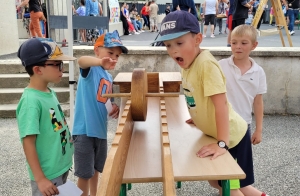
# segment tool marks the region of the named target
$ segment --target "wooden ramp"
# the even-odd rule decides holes
[[[216,143],[216,140],[203,134],[199,129],[184,122],[190,117],[184,96],[177,93],[180,89],[181,79],[181,73],[171,73],[165,72],[161,73],[151,73],[147,74],[148,85],[147,90],[148,94],[159,94],[159,96],[148,96],[147,105],[147,118],[143,121],[135,121],[132,115],[134,111],[132,96],[127,96],[135,92],[136,85],[130,86],[131,78],[131,74],[133,79],[134,73],[121,73],[114,79],[114,84],[120,85],[120,94],[125,93],[121,99],[119,121],[117,131],[107,158],[101,180],[98,189],[97,196],[126,196],[126,183],[138,183],[163,182],[163,196],[176,196],[175,182],[187,181],[210,180],[222,180],[223,188],[222,196],[230,196],[229,179],[245,179],[245,174],[228,152],[214,160],[210,160],[210,157],[202,158],[197,157],[195,154],[200,148],[211,143]],[[166,96],[168,92],[177,96]],[[138,92],[143,92],[143,89]]]
[[[293,47],[290,35],[287,27],[285,18],[282,10],[282,6],[280,0],[271,0],[272,7],[273,7],[276,24],[277,28],[276,29],[260,30],[260,36],[265,36],[277,34],[280,34],[281,41],[283,46],[285,47],[285,44],[283,36],[281,29],[284,28],[287,36],[290,47]],[[264,10],[265,5],[267,4],[268,0],[261,0],[251,25],[256,28]]]
[[[126,74],[122,75],[125,76],[119,80],[123,81],[121,86],[115,78],[114,84],[119,84],[120,86],[120,92],[126,95],[131,94],[131,95],[126,102],[125,106],[120,106],[122,110],[116,134],[114,139],[105,164],[97,195],[98,196],[118,196],[120,192],[125,167],[132,136],[132,132],[141,124],[148,127],[154,126],[149,119],[144,122],[135,122],[132,117],[133,109],[131,102],[138,102],[139,100],[133,99],[135,92],[143,93],[140,83],[146,82],[147,86],[144,93],[164,94],[164,92],[175,92],[179,93],[181,81],[180,75],[177,74],[174,78],[171,73],[166,75],[157,73],[148,73],[147,76],[140,81],[134,80],[134,75]],[[160,130],[161,152],[161,170],[164,194],[164,196],[176,196],[172,159],[166,112],[165,102],[164,97],[160,97],[159,104],[159,109],[156,114],[160,116],[159,128],[151,131],[156,131]],[[150,104],[149,108],[154,108]],[[171,76],[171,79],[166,76]]]

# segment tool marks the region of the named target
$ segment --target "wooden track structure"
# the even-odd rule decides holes
[[[165,196],[175,196],[176,194],[174,183],[174,177],[172,163],[172,159],[170,147],[170,142],[168,130],[168,126],[166,112],[165,101],[163,96],[165,92],[177,92],[176,95],[172,94],[171,96],[178,95],[181,82],[180,80],[167,82],[163,86],[163,81],[159,79],[159,73],[146,73],[145,69],[135,69],[135,70],[132,76],[132,84],[122,85],[119,92],[128,97],[130,92],[130,97],[126,104],[117,128],[116,134],[106,160],[97,196],[115,196],[119,195],[121,187],[125,165],[134,123],[133,117],[138,120],[145,121],[147,110],[147,98],[146,94],[149,93],[148,96],[151,96],[151,93],[160,93],[154,95],[160,98],[161,132],[161,145],[162,159],[163,188]],[[122,97],[122,94],[116,94],[116,96]]]
[[[293,47],[291,37],[289,33],[284,15],[282,10],[282,6],[280,0],[271,0],[271,2],[274,12],[275,19],[277,27],[277,28],[270,29],[266,30],[260,30],[260,36],[264,36],[276,34],[280,34],[280,38],[282,43],[282,46],[285,47],[285,44],[283,36],[281,29],[284,28],[287,36],[290,47]],[[251,25],[256,28],[259,22],[264,10],[265,5],[267,4],[268,0],[260,0],[260,3],[258,7],[255,15]]]
[[[184,122],[187,117],[188,112],[185,99],[182,95],[178,96],[180,91],[181,75],[177,72],[145,73],[145,70],[138,70],[141,75],[134,78],[135,73],[122,73],[122,78],[115,77],[114,84],[120,85],[120,93],[114,96],[123,97],[121,101],[119,119],[118,125],[112,145],[108,154],[98,189],[97,196],[113,196],[126,195],[126,183],[124,195],[124,183],[157,182],[163,182],[163,196],[176,196],[175,182],[205,180],[222,180],[223,188],[223,196],[230,196],[228,179],[241,179],[245,178],[245,174],[240,168],[228,152],[220,158],[216,159],[212,161],[208,158],[199,159],[194,153],[201,148],[201,146],[216,142],[213,138],[206,136],[200,131],[196,127],[192,127]],[[133,103],[132,97],[132,93],[144,93],[139,98],[148,98],[148,119],[144,122],[134,121],[132,117],[133,105],[142,104],[141,107],[140,115],[144,115],[145,110],[142,100],[135,100],[141,103]],[[146,80],[148,85],[143,87],[144,83],[140,80]],[[188,142],[185,147],[181,147],[184,142]],[[140,84],[133,84],[139,80]],[[228,168],[222,167],[226,163]],[[171,154],[172,148],[175,154]],[[179,110],[184,107],[184,111]],[[151,153],[154,155],[146,156]]]

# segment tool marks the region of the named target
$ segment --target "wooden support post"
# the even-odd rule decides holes
[[[175,196],[176,194],[174,183],[174,177],[172,159],[170,144],[169,134],[168,127],[166,109],[165,101],[164,97],[160,97],[160,101],[161,129],[161,137],[162,167],[163,187],[164,196]],[[160,87],[160,92],[163,93],[164,91],[163,87]]]
[[[98,189],[97,196],[119,196],[120,192],[127,156],[131,138],[132,134],[133,128],[134,123],[131,116],[131,112],[130,105],[131,101],[128,100],[125,107],[120,120],[119,123],[114,140],[113,139],[112,145],[106,160],[101,180]],[[126,183],[125,188],[126,190]]]
[[[276,19],[277,30],[261,30],[261,35],[271,35],[275,33],[277,34],[279,30],[280,37],[283,47],[285,47],[284,39],[281,30],[282,26],[285,29],[286,35],[288,39],[290,47],[293,47],[290,35],[288,30],[287,27],[286,21],[282,10],[282,6],[280,0],[271,0],[271,3],[274,11],[275,21]],[[264,10],[265,5],[267,4],[268,0],[261,0],[251,25],[256,28]]]

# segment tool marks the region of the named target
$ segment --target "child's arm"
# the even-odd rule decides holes
[[[217,131],[217,138],[215,138],[219,141],[224,141],[228,147],[229,141],[229,114],[226,95],[227,94],[223,93],[220,94],[213,95],[209,98],[211,98],[215,108],[215,115]],[[203,147],[198,151],[197,155],[202,158],[212,155],[214,156],[210,159],[214,159],[217,157],[226,153],[226,149],[224,148],[219,147],[217,143],[213,143]]]
[[[256,123],[256,127],[255,131],[252,136],[251,140],[254,145],[260,143],[262,139],[263,114],[263,98],[262,94],[258,94],[254,99],[254,101],[253,106],[255,119]]]
[[[109,114],[109,116],[110,116],[115,119],[117,119],[119,115],[119,107],[114,103],[112,103],[112,110]]]
[[[38,188],[43,195],[49,195],[50,192],[52,196],[53,195],[60,194],[57,188],[51,181],[46,178],[41,168],[36,150],[35,141],[36,143],[36,135],[29,135],[23,138],[23,147],[26,158],[29,165],[32,171],[35,180],[38,186]]]
[[[111,68],[109,67],[114,67],[117,62],[117,60],[114,60],[108,57],[105,57],[101,59],[99,58],[88,56],[83,56],[78,59],[79,68],[86,69],[92,66],[101,66],[108,70]]]

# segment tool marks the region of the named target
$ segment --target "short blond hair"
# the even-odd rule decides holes
[[[235,27],[231,34],[231,36],[238,36],[240,37],[245,36],[249,36],[252,42],[253,43],[257,42],[257,32],[255,28],[253,26],[249,25],[240,25],[236,27]]]

